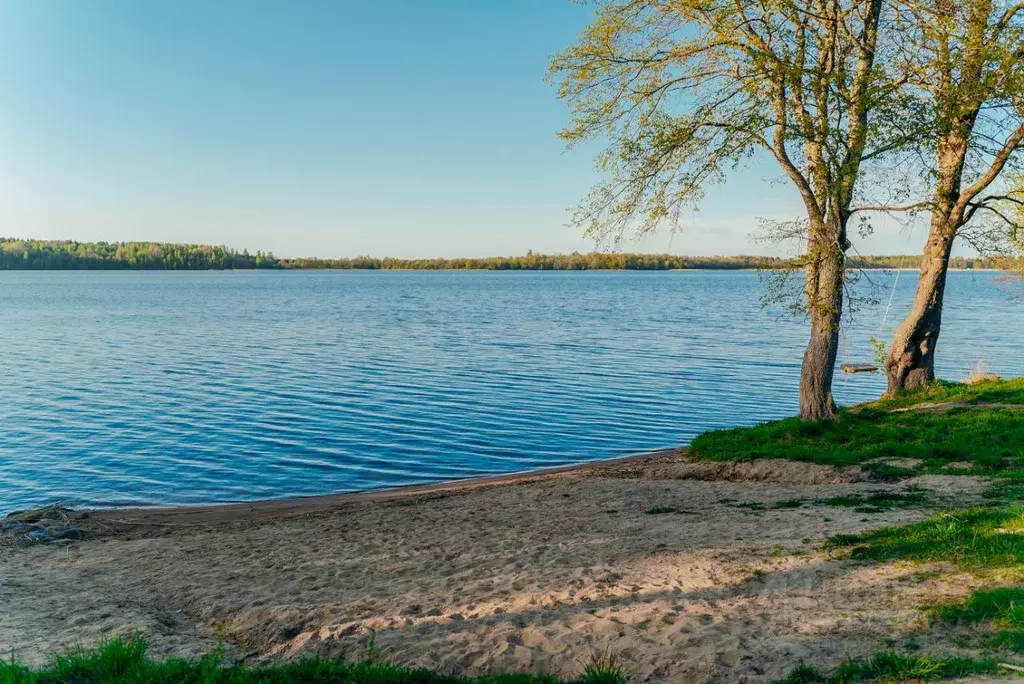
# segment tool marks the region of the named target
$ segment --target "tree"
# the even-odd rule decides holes
[[[591,138],[610,142],[596,164],[610,179],[595,188],[574,217],[594,238],[616,240],[632,229],[642,234],[668,224],[674,228],[682,209],[698,205],[703,189],[759,152],[772,157],[798,192],[806,212],[806,249],[798,264],[805,271],[804,308],[810,323],[810,339],[803,357],[800,386],[800,414],[803,419],[832,419],[836,414],[831,392],[843,302],[848,223],[862,165],[904,144],[907,138],[892,110],[898,99],[887,74],[878,67],[878,40],[883,19],[883,0],[602,0],[594,20],[571,46],[554,58],[550,72],[559,85],[558,95],[570,104],[572,119],[561,135],[569,145]]]
[[[1023,205],[1021,191],[993,192],[992,188],[1004,170],[1011,166],[1024,138],[1024,83],[1022,79],[1022,30],[1017,18],[1024,6],[992,0],[906,0],[902,19],[894,25],[904,47],[905,82],[912,95],[926,103],[922,140],[935,161],[925,169],[933,184],[930,200],[902,207],[886,207],[890,210],[927,210],[930,214],[930,227],[921,262],[919,280],[913,306],[894,336],[884,365],[888,380],[888,393],[925,386],[934,379],[934,359],[940,331],[945,285],[953,241],[973,219],[987,217],[1015,229],[1016,212],[1006,210],[1006,205]]]

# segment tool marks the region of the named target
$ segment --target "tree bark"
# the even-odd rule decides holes
[[[800,387],[800,419],[805,420],[834,420],[838,414],[832,393],[832,384],[837,354],[843,299],[843,282],[845,262],[845,236],[841,227],[834,232],[818,238],[827,246],[823,249],[810,251],[816,255],[816,260],[808,264],[806,289],[809,303],[810,338],[803,357]]]
[[[937,211],[933,216],[929,236],[922,259],[918,285],[912,309],[896,332],[884,365],[888,383],[887,395],[892,395],[901,391],[925,387],[935,379],[934,368],[935,351],[941,328],[942,307],[950,254],[955,234],[955,227],[951,227],[951,218]]]
[[[930,230],[921,261],[918,284],[913,306],[895,334],[884,364],[887,380],[887,395],[928,386],[935,378],[934,361],[941,323],[943,301],[949,259],[953,242],[964,218],[964,203],[961,196],[962,175],[968,148],[968,138],[955,132],[965,127],[961,125],[951,134],[939,142],[937,160],[938,174],[934,204],[931,211]]]

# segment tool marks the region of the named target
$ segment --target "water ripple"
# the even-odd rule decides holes
[[[758,308],[761,285],[754,274],[731,272],[613,273],[374,273],[370,272],[144,273],[0,273],[0,344],[5,351],[4,380],[0,385],[0,510],[62,499],[83,505],[203,503],[362,490],[561,465],[686,443],[702,430],[753,423],[794,413],[805,325]],[[1015,334],[1024,322],[1024,311],[990,273],[953,273],[950,279],[938,371],[946,377],[961,378],[982,358],[991,372],[1024,374]],[[877,309],[864,309],[844,336],[840,360],[870,361],[869,335],[877,334],[882,312]],[[880,376],[837,377],[838,401],[848,404],[876,396],[884,387]],[[893,321],[908,307],[915,279],[903,273],[895,298]]]

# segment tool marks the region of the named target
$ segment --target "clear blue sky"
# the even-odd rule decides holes
[[[569,43],[591,15],[591,8],[558,0],[439,0],[435,2],[408,0],[28,0],[0,3],[0,235],[91,240],[140,239],[212,243],[273,251],[280,255],[469,256],[588,250],[594,245],[568,224],[568,211],[595,180],[589,147],[566,153],[556,135],[567,113],[543,78],[550,55]],[[679,236],[656,236],[627,249],[696,254],[730,254],[770,251],[746,238],[757,216],[783,217],[800,213],[794,195],[770,164],[759,162],[708,196],[700,214],[690,217]],[[890,229],[860,248],[867,252],[916,251],[923,236],[905,237]]]

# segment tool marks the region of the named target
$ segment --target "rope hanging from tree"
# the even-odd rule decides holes
[[[870,339],[874,342],[880,340],[883,329],[888,319],[894,299],[895,294],[900,278],[901,273],[905,266],[906,260],[905,256],[901,261],[896,271],[896,274],[882,318],[875,336]],[[866,372],[878,372],[879,366],[871,363],[853,363],[847,362],[840,364],[840,369],[847,375]],[[847,347],[848,339],[844,331],[843,340],[844,347]]]

